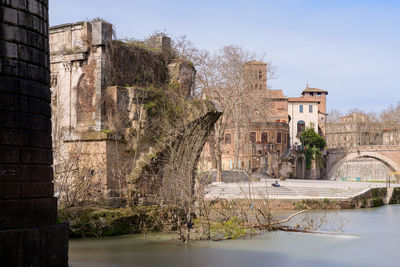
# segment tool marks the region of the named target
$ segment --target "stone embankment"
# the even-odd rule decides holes
[[[273,179],[262,179],[258,182],[224,183],[212,183],[206,189],[206,194],[205,198],[208,200],[218,199],[237,200],[249,199],[258,200],[271,200],[276,208],[290,208],[290,206],[297,207],[296,203],[304,201],[313,202],[336,203],[330,206],[323,205],[327,208],[355,208],[372,207],[397,203],[400,185],[396,184],[387,190],[385,183],[348,182],[330,181],[293,180],[279,181],[280,187],[275,187],[271,185],[276,181]],[[292,205],[286,205],[287,203]]]

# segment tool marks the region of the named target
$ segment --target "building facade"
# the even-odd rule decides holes
[[[380,123],[372,121],[368,115],[359,113],[352,113],[348,115],[340,118],[339,122],[330,122],[327,124],[326,139],[328,148],[349,147],[371,145],[386,145],[394,143],[396,132],[391,128],[386,128]]]
[[[290,124],[290,145],[293,146],[301,145],[301,139],[300,141],[301,134],[305,131],[306,127],[313,127],[316,133],[318,130],[318,125],[319,119],[318,114],[319,116],[318,110],[319,100],[314,98],[308,97],[300,97],[296,98],[288,98],[288,111],[290,119],[289,126]]]
[[[241,123],[239,127],[232,119],[228,120],[222,144],[222,155],[221,157],[223,170],[238,169],[253,171],[265,171],[269,169],[270,174],[272,169],[270,165],[289,147],[288,103],[288,102],[281,89],[267,89],[267,63],[256,61],[250,61],[244,65],[246,77],[246,81],[249,85],[246,90],[246,94],[241,105]]]
[[[317,133],[323,137],[325,137],[326,131],[326,127],[327,117],[328,115],[326,111],[326,97],[328,94],[328,92],[324,90],[317,88],[311,88],[307,85],[305,89],[304,89],[302,93],[302,97],[309,98],[313,98],[319,101],[318,106],[318,129]]]

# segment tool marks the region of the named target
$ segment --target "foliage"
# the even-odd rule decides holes
[[[311,163],[313,159],[322,160],[322,155],[321,151],[325,148],[326,144],[324,138],[319,135],[319,134],[315,132],[314,128],[311,126],[306,128],[306,129],[302,134],[300,138],[305,148],[303,152],[306,158],[306,165],[307,169],[311,169]]]
[[[218,222],[212,229],[215,233],[218,236],[222,235],[224,239],[235,239],[242,236],[245,236],[247,232],[245,227],[243,227],[241,223],[237,217],[232,217],[227,220],[228,221],[222,222]]]
[[[109,85],[124,85],[128,84],[130,85],[147,86],[151,85],[162,86],[168,82],[169,77],[167,65],[169,61],[169,57],[161,52],[150,49],[136,41],[114,41],[110,44],[110,48],[108,54],[109,58],[108,62],[111,65],[109,69],[108,82]]]
[[[315,131],[313,127],[311,126],[312,127],[307,127],[305,131],[302,133],[301,138],[302,144],[308,148],[312,148],[314,147],[320,150],[323,150],[325,147],[326,143],[323,137],[322,137],[317,133]]]
[[[91,237],[110,236],[126,234],[132,234],[162,231],[169,231],[177,228],[176,219],[172,218],[168,208],[154,205],[155,206],[138,206],[126,208],[119,208],[115,209],[109,208],[87,207],[80,207],[68,208],[59,210],[58,221],[69,221],[69,235],[72,237]]]

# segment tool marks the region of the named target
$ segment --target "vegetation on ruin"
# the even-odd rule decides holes
[[[147,86],[152,85],[157,86],[161,86],[167,83],[169,79],[168,69],[167,67],[170,56],[160,51],[149,49],[145,46],[133,41],[114,41],[110,44],[109,51],[109,58],[110,65],[108,77],[109,77],[108,85],[135,86]]]
[[[317,133],[315,131],[313,126],[310,126],[306,128],[306,129],[302,134],[300,138],[305,149],[304,148],[303,152],[306,158],[306,165],[307,169],[311,169],[311,164],[314,159],[320,162],[322,161],[322,152],[326,145],[326,143],[323,137],[322,137]]]

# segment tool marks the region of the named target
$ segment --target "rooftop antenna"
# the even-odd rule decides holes
[[[309,88],[309,85],[307,80],[306,83],[306,88]]]

